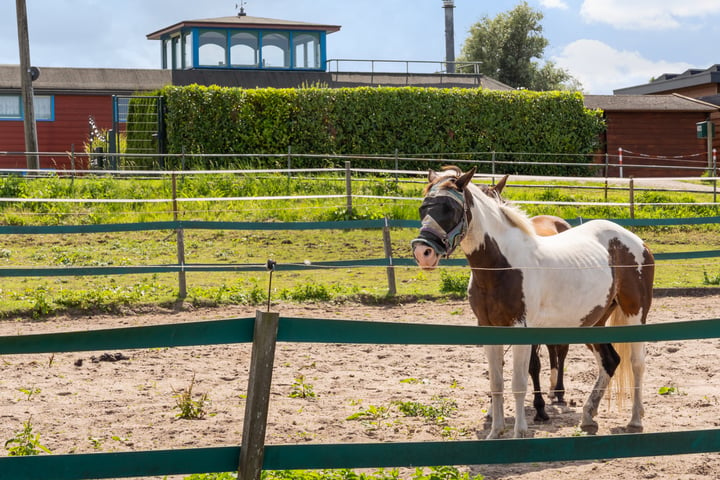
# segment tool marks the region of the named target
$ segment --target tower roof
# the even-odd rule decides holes
[[[147,35],[147,38],[151,40],[159,40],[165,35],[186,28],[194,27],[209,28],[246,28],[270,30],[274,29],[281,30],[299,30],[324,31],[327,33],[331,33],[339,31],[341,27],[337,25],[329,25],[305,22],[274,19],[259,17],[255,17],[244,15],[236,15],[234,16],[182,21],[154,32]]]

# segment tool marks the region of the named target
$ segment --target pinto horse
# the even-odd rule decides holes
[[[564,362],[569,350],[569,345],[546,345],[550,361],[551,375],[549,395],[555,405],[566,405],[564,398]],[[539,355],[539,345],[532,346],[529,368],[529,373],[533,382],[534,406],[536,413],[534,420],[538,422],[548,421],[549,417],[545,410],[545,402],[542,396],[542,392],[539,378],[541,367]],[[550,236],[570,229],[571,225],[563,219],[555,216],[547,215],[539,215],[530,218],[535,234],[542,236]],[[506,183],[507,175],[494,187],[498,195]]]
[[[549,395],[555,405],[565,405],[564,395],[565,391],[564,384],[564,363],[569,349],[569,345],[546,345],[550,361],[551,375]],[[533,385],[533,405],[536,411],[535,422],[544,422],[550,420],[546,411],[540,381],[541,364],[539,354],[539,345],[532,345],[529,372]],[[540,215],[530,218],[533,229],[538,236],[550,236],[570,229],[571,225],[563,219],[553,215]],[[494,187],[496,194],[500,195],[509,177],[506,176]]]
[[[654,256],[638,236],[613,223],[603,220],[594,220],[556,235],[542,236],[536,234],[527,215],[501,198],[496,187],[472,184],[474,168],[464,174],[454,166],[440,173],[430,171],[420,214],[422,221],[419,237],[412,242],[414,256],[421,268],[430,269],[437,267],[441,256],[449,256],[459,245],[467,258],[472,271],[468,291],[471,307],[481,326],[544,327],[579,327],[644,324],[651,304],[654,273]],[[644,342],[614,345],[608,344],[588,345],[598,362],[598,374],[593,388],[583,408],[581,430],[591,434],[597,433],[598,425],[594,419],[600,402],[613,375],[628,379],[632,374],[632,415],[626,429],[629,433],[643,431],[642,383],[645,366]],[[514,345],[512,389],[515,400],[514,437],[527,437],[528,428],[524,410],[531,345]],[[498,438],[504,429],[503,380],[503,345],[485,345],[489,367],[492,408],[492,423],[488,438]]]

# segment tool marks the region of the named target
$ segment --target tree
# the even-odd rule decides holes
[[[482,62],[478,69],[481,73],[513,87],[540,91],[553,90],[579,89],[580,83],[567,72],[550,61],[541,62],[548,40],[542,36],[542,12],[532,9],[526,2],[522,2],[509,12],[504,12],[491,19],[486,15],[471,27],[469,36],[465,41],[458,61]]]

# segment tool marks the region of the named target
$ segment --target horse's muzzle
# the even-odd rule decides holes
[[[436,249],[427,242],[417,238],[412,244],[413,254],[416,261],[421,268],[425,270],[431,270],[437,267],[440,260],[440,256],[437,252]]]

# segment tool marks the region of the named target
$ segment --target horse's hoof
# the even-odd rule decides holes
[[[596,423],[593,423],[589,424],[581,425],[580,427],[582,431],[589,435],[593,435],[597,434],[598,430],[598,424]]]
[[[542,412],[537,412],[534,418],[534,422],[537,423],[545,423],[549,421],[550,419],[548,415],[544,411]]]
[[[530,432],[529,430],[522,430],[514,432],[514,438],[518,438],[521,439],[525,438],[529,438],[531,437]]]
[[[629,433],[641,433],[645,430],[644,429],[642,425],[636,425],[628,424],[626,428],[626,432]]]
[[[491,430],[491,432],[487,435],[486,439],[488,440],[499,439],[501,431],[500,430],[496,431],[495,430]]]
[[[567,406],[567,402],[563,400],[554,400],[552,403],[552,405],[561,406],[561,407],[565,407]]]

